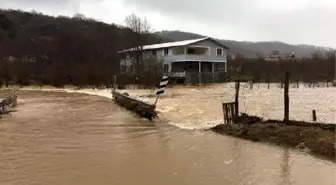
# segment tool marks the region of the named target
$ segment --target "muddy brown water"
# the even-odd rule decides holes
[[[87,185],[91,184],[152,185],[174,185],[185,184],[201,185],[205,184],[214,185],[218,184],[235,185],[245,184],[268,185],[330,185],[335,184],[335,163],[315,157],[300,151],[282,148],[265,144],[251,142],[231,137],[219,135],[210,131],[198,130],[185,130],[170,125],[163,121],[150,122],[139,118],[131,113],[116,105],[110,100],[106,98],[81,94],[29,91],[24,91],[19,94],[18,111],[0,119],[0,185],[26,184],[31,185]]]

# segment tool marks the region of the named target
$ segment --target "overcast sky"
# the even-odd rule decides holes
[[[112,23],[123,24],[125,18],[128,14],[135,13],[141,16],[146,16],[155,31],[164,30],[179,30],[193,32],[221,39],[255,41],[281,41],[293,44],[311,44],[336,48],[336,0],[0,0],[0,8],[20,9],[29,11],[34,9],[39,12],[51,15],[66,15],[71,16],[76,13],[80,13],[85,15],[105,22]]]

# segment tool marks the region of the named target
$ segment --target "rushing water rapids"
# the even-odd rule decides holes
[[[18,112],[14,112],[11,116],[4,116],[0,121],[0,185],[32,184],[51,185],[69,184],[74,185],[97,184],[158,185],[187,184],[200,185],[207,184],[211,185],[220,184],[236,185],[240,184],[275,185],[287,184],[296,185],[335,184],[335,163],[314,157],[298,151],[238,139],[219,135],[209,131],[199,130],[183,130],[161,121],[149,122],[115,105],[110,99],[101,97],[82,94],[54,92],[22,91],[19,95]]]

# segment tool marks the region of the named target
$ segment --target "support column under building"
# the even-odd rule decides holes
[[[202,66],[201,65],[201,61],[199,61],[199,84],[203,83],[202,82],[202,78],[201,73],[202,72],[201,68]]]
[[[215,62],[212,62],[212,78],[214,84],[215,82]]]

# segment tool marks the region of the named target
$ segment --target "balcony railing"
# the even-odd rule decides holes
[[[202,83],[216,83],[223,82],[227,80],[227,73],[225,72],[217,72],[213,73],[209,72],[204,72],[200,73],[196,72],[173,72],[169,74],[170,79],[171,78],[180,78],[184,79],[184,82],[188,84],[196,84],[201,82]]]
[[[180,78],[186,77],[186,72],[172,72],[168,75],[171,77],[176,77],[174,78],[178,77],[182,77]]]

